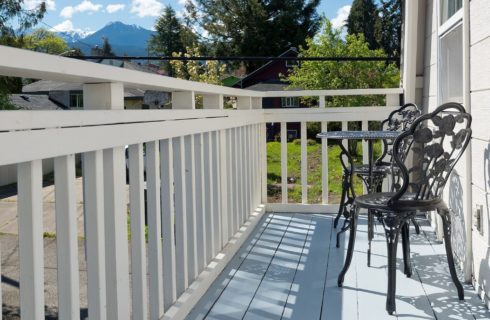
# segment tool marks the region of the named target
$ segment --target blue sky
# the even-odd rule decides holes
[[[93,32],[101,28],[108,23],[114,21],[119,21],[129,24],[135,24],[148,29],[153,29],[155,20],[165,5],[169,4],[178,12],[183,10],[183,4],[186,0],[176,0],[172,1],[166,0],[77,0],[73,1],[63,0],[45,0],[48,10],[43,21],[46,25],[40,24],[40,26],[48,28],[54,27],[56,31],[76,31]],[[331,19],[339,24],[347,16],[352,0],[322,0],[318,10],[322,14]],[[24,0],[24,5],[25,9],[32,9],[43,0]]]

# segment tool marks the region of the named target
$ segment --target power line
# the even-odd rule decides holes
[[[71,58],[84,59],[103,59],[126,60],[161,60],[168,61],[172,60],[185,61],[291,61],[355,61],[399,61],[400,57],[279,57],[275,56],[271,57],[265,56],[259,56],[255,57],[247,56],[174,56],[101,56],[71,56]]]

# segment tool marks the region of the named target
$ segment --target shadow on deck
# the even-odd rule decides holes
[[[343,236],[340,249],[335,247],[335,232],[332,215],[281,214],[268,213],[241,249],[186,319],[323,319],[336,320],[369,319],[490,319],[490,314],[469,284],[465,286],[465,301],[458,301],[455,288],[450,278],[443,244],[437,242],[429,227],[423,226],[420,236],[411,229],[411,246],[414,275],[407,279],[399,267],[397,275],[397,314],[390,317],[385,310],[385,295],[387,286],[386,257],[386,245],[382,228],[378,224],[372,252],[372,266],[368,268],[366,255],[367,247],[366,222],[365,217],[360,218],[354,258],[342,288],[336,287],[337,277],[343,264],[348,238]],[[400,246],[398,258],[400,268],[402,259]]]

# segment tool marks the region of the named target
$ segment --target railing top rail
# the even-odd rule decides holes
[[[186,91],[193,91],[197,94],[211,94],[229,96],[262,98],[267,97],[331,96],[376,95],[402,94],[404,88],[356,89],[322,90],[259,91],[233,88],[190,81],[154,74],[84,61],[4,46],[0,46],[0,75],[67,82],[82,83],[101,83],[114,82],[123,83],[126,87],[173,92]]]
[[[257,91],[238,89],[190,81],[154,74],[120,68],[84,61],[4,46],[0,46],[0,75],[69,82],[82,83],[95,83],[114,82],[123,83],[126,87],[166,91],[193,91],[199,94],[221,94],[227,96],[242,96],[261,97],[262,93]]]
[[[321,90],[300,90],[278,91],[270,91],[264,92],[263,97],[291,97],[314,96],[345,96],[368,95],[374,95],[403,94],[403,88],[374,88],[372,89],[343,89]]]

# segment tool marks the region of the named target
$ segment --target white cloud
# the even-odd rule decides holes
[[[331,21],[333,28],[340,29],[342,29],[345,25],[347,19],[349,15],[351,8],[349,4],[338,9],[336,17],[334,17]]]
[[[99,11],[102,7],[102,5],[100,4],[95,4],[93,3],[89,0],[83,0],[82,2],[75,6],[69,6],[65,7],[61,10],[60,15],[61,16],[65,18],[71,18],[73,14],[78,12],[82,13],[83,12],[87,12],[91,13]]]
[[[81,35],[85,36],[89,34],[93,33],[93,31],[79,29],[74,27],[74,26],[71,20],[66,20],[56,25],[49,31],[58,32],[65,32],[70,33],[75,32]]]
[[[130,12],[135,13],[140,17],[152,16],[154,17],[159,16],[164,6],[162,3],[156,0],[132,0],[131,4],[131,8]]]
[[[55,10],[56,8],[55,1],[53,0],[25,0],[24,3],[24,8],[27,10],[32,10],[36,8],[44,1],[46,5],[47,10]]]
[[[119,11],[123,10],[125,8],[125,4],[108,4],[106,8],[107,12],[111,14],[116,12]]]

